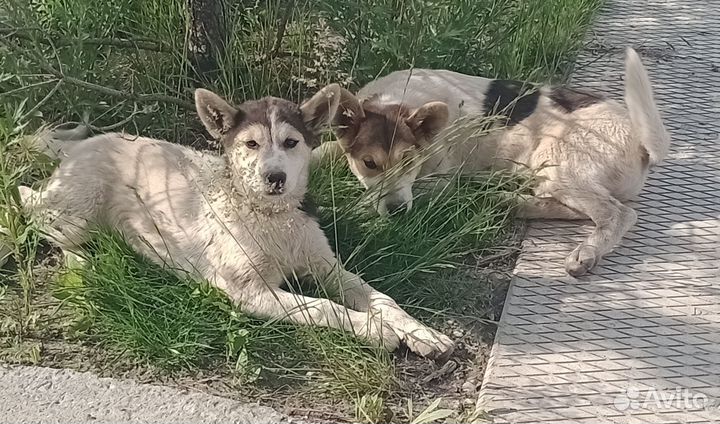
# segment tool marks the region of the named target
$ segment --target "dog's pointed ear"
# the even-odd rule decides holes
[[[316,133],[319,133],[328,128],[332,128],[340,140],[345,139],[348,134],[354,127],[357,122],[364,118],[364,113],[359,101],[351,92],[337,84],[330,84],[322,89],[310,99],[301,105],[301,109],[305,123],[310,130]]]
[[[410,117],[406,118],[406,123],[417,137],[419,141],[425,141],[429,142],[431,138],[448,125],[449,115],[449,109],[447,104],[443,102],[435,101],[425,104],[413,112]]]
[[[337,111],[341,95],[341,87],[337,84],[330,84],[319,91],[311,98],[303,103],[300,107],[306,127],[311,131],[316,134],[320,133],[330,127]]]
[[[199,88],[195,90],[195,102],[198,115],[210,135],[217,140],[221,140],[241,119],[241,112],[229,104],[222,98],[216,94],[208,90]]]

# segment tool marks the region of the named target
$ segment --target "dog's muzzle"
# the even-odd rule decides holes
[[[273,172],[266,175],[265,180],[267,187],[267,194],[274,195],[278,195],[283,193],[287,177],[285,172]]]

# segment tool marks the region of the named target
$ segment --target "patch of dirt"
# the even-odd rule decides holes
[[[0,361],[88,371],[104,377],[130,378],[143,383],[172,385],[245,401],[257,401],[294,417],[316,421],[339,422],[353,422],[353,399],[335,400],[308,394],[298,387],[269,389],[244,384],[227,371],[216,369],[171,373],[134,361],[122,353],[104,350],[95,340],[75,337],[72,326],[74,321],[68,310],[52,294],[48,283],[37,285],[30,316],[21,316],[21,290],[16,281],[12,281],[12,270],[4,269],[3,279],[8,279],[4,294],[0,299]],[[455,409],[458,416],[473,410],[496,330],[496,322],[500,317],[511,274],[520,246],[520,229],[501,243],[503,247],[479,257],[470,257],[461,269],[443,276],[452,296],[460,301],[442,317],[431,320],[432,325],[451,337],[456,343],[456,351],[446,364],[437,364],[402,350],[393,355],[398,388],[385,401],[385,422],[405,422],[408,399],[412,399],[416,415],[434,399],[442,398],[441,408]],[[39,281],[50,281],[58,268],[57,252],[45,251],[39,270]],[[25,321],[24,337],[19,340],[15,323]]]

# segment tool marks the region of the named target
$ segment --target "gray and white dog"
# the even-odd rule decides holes
[[[324,234],[315,220],[299,208],[307,187],[312,146],[325,123],[314,118],[337,106],[337,100],[320,93],[302,106],[276,98],[249,101],[235,108],[210,91],[199,89],[195,94],[197,113],[210,134],[222,144],[225,155],[208,154],[164,141],[115,133],[79,140],[68,140],[66,136],[40,140],[62,160],[41,193],[21,186],[22,203],[40,220],[52,241],[70,252],[87,242],[93,228],[108,227],[120,232],[133,248],[157,263],[170,266],[173,270],[209,281],[223,291],[249,315],[347,330],[392,350],[402,341],[414,352],[430,358],[445,358],[452,352],[453,344],[449,338],[412,318],[389,297],[375,290],[358,276],[344,269],[334,255]],[[337,293],[344,306],[327,299],[302,296],[280,289],[287,276],[312,276],[330,293]]]

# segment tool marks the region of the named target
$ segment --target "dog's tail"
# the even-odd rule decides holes
[[[66,129],[51,129],[47,128],[40,131],[35,138],[34,145],[39,151],[52,159],[59,159],[63,157],[68,149],[79,141],[86,139],[90,134],[90,129],[88,125],[80,124],[74,128]]]
[[[653,166],[660,163],[668,154],[670,143],[670,137],[663,124],[658,110],[655,103],[651,85],[648,75],[637,52],[633,49],[628,47],[626,51],[625,72],[625,103],[629,113],[633,134],[647,151],[649,158],[649,165]]]

